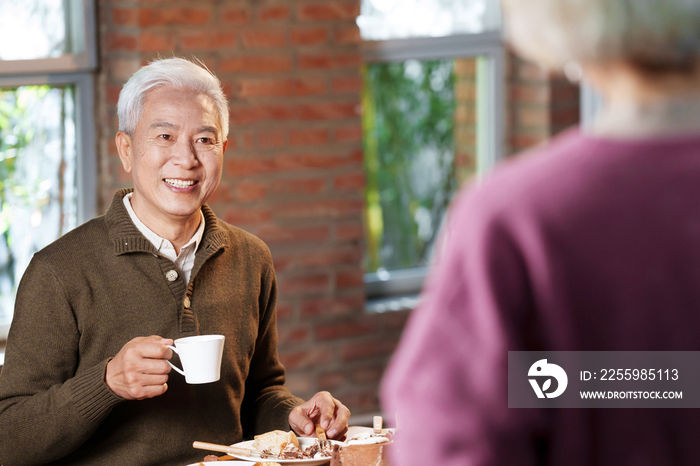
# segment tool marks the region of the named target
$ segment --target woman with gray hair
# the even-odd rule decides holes
[[[631,351],[700,351],[700,143],[700,3],[695,0],[502,0],[509,41],[521,53],[548,69],[580,70],[584,80],[603,96],[606,107],[590,126],[569,131],[526,156],[503,164],[479,185],[465,189],[453,203],[442,251],[385,377],[381,396],[386,415],[401,420],[393,451],[395,465],[672,465],[695,465],[700,457],[700,418],[692,409],[549,409],[575,402],[583,382],[578,371],[569,370],[568,378],[537,378],[537,369],[558,363],[527,364],[517,377],[507,377],[516,352],[601,351],[605,358]],[[699,394],[687,391],[683,401],[651,403],[636,399],[598,404],[607,407],[683,407]],[[684,389],[673,377],[665,387],[639,380],[641,390]],[[515,399],[508,388],[515,383],[525,387]],[[518,409],[525,397],[535,409]],[[603,367],[590,367],[600,380]],[[607,383],[590,381],[590,388]]]

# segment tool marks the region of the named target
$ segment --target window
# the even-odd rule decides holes
[[[364,67],[363,114],[364,153],[368,184],[366,193],[367,241],[367,271],[394,270],[427,266],[436,235],[450,197],[454,194],[457,184],[455,173],[455,110],[456,106],[455,85],[455,60],[412,60],[369,64]]]
[[[92,109],[93,95],[92,72],[96,66],[94,7],[92,0],[27,0],[22,2],[0,2],[0,341],[6,336],[12,314],[17,285],[34,252],[45,246],[67,231],[95,215],[95,151]]]
[[[602,96],[584,82],[585,83],[581,83],[580,92],[580,119],[582,127],[586,127],[592,125],[598,113],[602,111],[604,104]]]
[[[367,252],[365,281],[368,298],[367,309],[371,312],[412,308],[416,303],[449,202],[460,184],[471,177],[487,170],[501,157],[503,134],[504,59],[499,30],[500,12],[496,0],[363,0],[362,13],[357,21],[364,39],[363,94],[363,139],[367,179],[365,219]]]

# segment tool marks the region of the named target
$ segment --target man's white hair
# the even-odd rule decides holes
[[[548,68],[560,69],[569,62],[598,62],[620,60],[658,69],[684,67],[694,67],[700,57],[700,1],[696,0],[502,0],[506,16],[506,31],[508,41],[525,56]]]
[[[229,112],[227,99],[222,90],[220,81],[206,68],[183,58],[167,58],[154,61],[138,70],[127,82],[121,90],[118,101],[117,110],[119,121],[119,130],[133,136],[136,127],[143,114],[145,102],[149,92],[164,86],[171,86],[178,89],[189,90],[209,96],[213,101],[219,115],[220,130],[222,131],[223,141],[227,139],[229,128]]]

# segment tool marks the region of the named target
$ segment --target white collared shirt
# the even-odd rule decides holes
[[[185,279],[185,283],[189,284],[192,269],[194,264],[195,254],[203,236],[205,225],[205,221],[204,216],[200,209],[201,220],[198,228],[193,237],[181,248],[179,256],[175,251],[173,244],[168,240],[161,237],[147,227],[137,216],[132,208],[130,200],[133,193],[129,193],[122,199],[132,221],[141,233],[151,242],[158,252],[175,263]]]

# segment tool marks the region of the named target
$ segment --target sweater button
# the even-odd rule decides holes
[[[171,282],[175,281],[178,277],[178,275],[177,271],[173,270],[169,270],[166,274],[166,279]]]
[[[191,304],[190,298],[187,296],[185,296],[183,303],[184,304],[184,308],[189,309]]]

